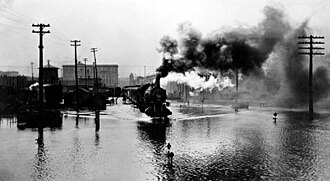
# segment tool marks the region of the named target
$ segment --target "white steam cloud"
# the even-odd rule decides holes
[[[216,77],[212,75],[207,79],[206,77],[202,77],[195,71],[192,71],[188,72],[184,73],[186,74],[170,72],[165,78],[160,79],[160,84],[163,88],[164,87],[166,86],[168,82],[175,82],[183,84],[186,84],[193,88],[195,91],[199,91],[206,90],[211,91],[216,88],[216,89],[221,90],[228,87],[232,87],[235,86],[228,77],[222,77],[220,74]]]

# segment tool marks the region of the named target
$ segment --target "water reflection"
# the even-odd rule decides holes
[[[204,107],[201,105],[189,105],[191,106],[184,105],[180,105],[180,107],[179,112],[183,113],[183,114],[195,116],[198,115],[198,116],[205,115],[211,115],[227,113],[228,112],[232,110],[224,109],[222,108],[224,107],[214,106],[210,106]]]
[[[138,132],[139,136],[144,143],[151,149],[156,150],[162,149],[164,146],[166,142],[166,130],[169,125],[169,124],[152,123],[148,122],[138,121],[137,124]]]
[[[153,172],[152,170],[153,175],[159,179],[167,178],[171,178],[174,173],[173,169],[169,167],[168,162],[169,161],[167,157],[166,156],[166,136],[169,129],[171,125],[170,123],[164,123],[166,124],[161,123],[157,123],[157,121],[153,122],[148,122],[138,121],[137,124],[138,134],[139,138],[143,144],[143,150],[148,151],[146,152],[151,152],[152,157],[151,161],[152,160],[151,164],[155,167]]]
[[[0,118],[0,128],[12,127],[16,126],[17,122],[17,120],[15,116],[13,115],[1,115]]]
[[[31,177],[35,180],[47,180],[51,179],[51,177],[50,173],[52,173],[52,172],[48,163],[49,161],[48,155],[47,154],[47,150],[45,147],[43,142],[38,142],[37,154],[35,155],[34,168],[34,173]]]
[[[265,139],[265,134],[264,130],[257,127],[256,128],[252,128],[246,129],[240,129],[242,128],[235,129],[235,138],[233,142],[235,152],[229,152],[229,155],[221,157],[224,158],[217,161],[221,166],[219,170],[223,170],[223,172],[218,173],[214,175],[217,171],[217,167],[210,166],[209,168],[211,172],[208,172],[209,177],[222,178],[218,175],[224,176],[227,178],[238,180],[260,180],[269,174],[267,169],[271,163],[269,162],[267,153],[268,149]],[[224,165],[220,163],[231,161],[230,165]],[[212,176],[212,171],[214,171]]]
[[[264,175],[267,175],[267,168],[269,164],[267,152],[267,145],[265,145],[265,130],[264,130],[258,126],[252,127],[242,127],[239,125],[232,127],[231,125],[235,118],[234,115],[229,122],[221,118],[209,118],[181,121],[178,125],[182,135],[180,138],[179,143],[174,145],[180,152],[175,157],[178,170],[176,171],[175,178],[177,179],[184,178],[190,180],[194,180],[198,179],[205,180],[260,180],[264,178]],[[181,152],[182,148],[186,152]]]
[[[319,114],[314,114],[314,121],[309,120],[309,112],[282,112],[283,116],[286,120],[286,124],[283,124],[281,128],[279,143],[279,149],[280,157],[279,164],[275,168],[278,172],[280,177],[290,176],[291,178],[298,179],[302,179],[315,180],[318,178],[315,174],[315,168],[317,165],[317,147],[319,147],[317,139],[318,135],[316,134],[318,127],[315,120],[320,118]]]
[[[54,131],[46,128],[44,134],[45,145],[39,143],[37,151],[33,142],[37,131],[18,131],[15,127],[11,128],[7,119],[2,119],[2,127],[9,127],[0,131],[0,151],[6,153],[6,158],[0,156],[0,169],[9,165],[14,165],[8,170],[13,174],[13,178],[31,177],[26,180],[149,180],[268,180],[330,180],[330,158],[330,112],[315,114],[314,121],[309,121],[308,113],[302,112],[290,112],[278,111],[278,121],[274,125],[272,118],[274,112],[249,110],[209,117],[204,116],[192,118],[189,114],[180,114],[184,119],[171,120],[171,124],[160,124],[150,121],[136,121],[134,112],[125,119],[119,119],[118,114],[129,113],[125,108],[116,115],[115,108],[111,114],[101,116],[102,126],[102,131],[95,131],[95,115],[80,115],[79,118],[71,116],[65,118],[62,129]],[[172,145],[171,149],[174,153],[173,166],[169,166],[166,154],[168,142]],[[75,129],[78,120],[79,129]]]
[[[95,112],[95,131],[99,131],[100,127],[100,112],[101,111],[97,110]]]
[[[76,118],[76,122],[75,127],[78,128],[79,128],[79,114],[77,114]]]
[[[95,139],[94,144],[96,148],[99,148],[100,142],[100,138],[99,133],[97,130],[95,133]]]
[[[330,163],[330,158],[321,159],[319,148],[323,147],[322,151],[328,148],[329,144],[324,142],[320,141],[320,133],[330,136],[328,132],[323,132],[325,126],[327,126],[329,132],[329,114],[325,115],[315,115],[314,121],[309,121],[309,114],[304,112],[280,112],[281,119],[276,125],[269,121],[262,120],[265,115],[253,112],[226,115],[223,117],[182,120],[176,123],[176,127],[169,132],[167,131],[165,136],[168,141],[172,143],[175,154],[174,165],[171,169],[162,167],[158,164],[153,165],[158,168],[157,172],[160,178],[183,180],[264,180],[286,178],[290,178],[300,180],[316,180],[321,177],[316,174],[325,169],[321,165],[326,165]],[[146,131],[149,135],[144,137],[146,143],[151,142],[156,136],[149,136],[157,133],[151,129],[144,131],[147,128],[143,128],[142,136]],[[153,157],[160,162],[164,158],[158,157]],[[163,131],[160,131],[157,136],[160,136]]]
[[[81,128],[80,127],[82,123],[84,127],[85,126],[89,124],[88,123],[91,118],[83,116],[80,116],[79,114],[77,115],[76,116],[72,118],[67,118],[67,117],[63,120],[70,120],[74,118],[75,122],[75,128],[77,129]]]
[[[54,128],[61,128],[62,127],[63,115],[60,111],[56,110],[50,110],[44,111],[42,115],[42,119],[41,120],[39,112],[34,110],[33,112],[25,112],[18,114],[17,115],[17,128],[23,130],[26,128],[36,128],[40,127],[40,123],[45,129],[45,127]]]
[[[71,178],[76,178],[74,179],[80,180],[84,178],[84,177],[87,173],[84,167],[85,163],[84,146],[82,146],[82,145],[79,134],[76,130],[72,141],[72,147],[69,154],[70,154],[69,159],[70,157],[70,165],[69,172],[71,176]]]

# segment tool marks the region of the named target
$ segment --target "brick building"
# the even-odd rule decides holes
[[[97,70],[98,82],[101,87],[117,87],[118,85],[118,65],[108,64],[98,64],[97,66]],[[83,85],[94,86],[94,82],[95,74],[94,65],[86,65],[82,63],[79,61],[77,65],[78,77],[78,81],[79,85]],[[63,65],[63,75],[62,84],[65,86],[70,86],[75,85],[75,65]]]

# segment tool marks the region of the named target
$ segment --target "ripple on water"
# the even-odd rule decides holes
[[[101,115],[101,130],[96,134],[93,118],[79,119],[76,126],[76,118],[68,117],[63,120],[63,129],[54,131],[46,130],[44,147],[38,147],[34,142],[36,131],[27,130],[19,131],[9,126],[2,125],[0,133],[0,151],[6,152],[6,157],[0,157],[6,164],[0,163],[0,180],[23,180],[22,177],[32,180],[330,180],[330,158],[330,113],[324,113],[317,115],[314,121],[306,120],[306,114],[298,111],[278,111],[279,117],[278,121],[275,125],[272,120],[272,112],[268,110],[247,110],[236,113],[232,112],[222,113],[229,110],[216,107],[204,107],[204,113],[192,112],[198,110],[197,106],[185,112],[174,106],[171,125],[156,124],[144,118],[128,106],[120,105],[117,111],[115,105],[106,111],[106,115]],[[171,143],[174,154],[172,167],[168,162],[166,143]],[[214,116],[205,116],[205,112]]]

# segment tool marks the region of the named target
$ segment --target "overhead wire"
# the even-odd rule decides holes
[[[21,46],[31,46],[31,42],[37,41],[33,39],[32,40],[32,36],[24,36],[20,30],[27,31],[29,30],[32,31],[32,27],[31,26],[33,21],[38,21],[35,19],[23,14],[16,11],[12,9],[7,7],[5,10],[0,12],[0,19],[6,20],[7,23],[0,23],[0,30],[2,26],[4,31],[0,31],[0,35],[1,37],[5,38],[9,38],[9,40],[16,39],[15,43],[12,44],[10,49],[5,51],[6,53],[5,57],[9,58],[14,56],[27,57],[35,57],[32,59],[37,59],[37,55],[31,52],[35,49],[22,49]],[[51,35],[47,41],[50,43],[46,46],[54,47],[59,46],[55,44],[63,44],[70,45],[70,40],[67,38],[55,28],[51,26],[51,31],[52,31]],[[68,62],[68,56],[63,54],[63,53],[56,50],[58,48],[52,48],[51,54],[53,54],[56,59],[51,61],[60,63],[64,62]],[[29,65],[23,66],[8,66],[0,65],[0,67],[9,67],[13,68],[18,69],[29,67]],[[14,31],[14,34],[10,33]]]
[[[31,26],[33,21],[37,21],[36,19],[28,16],[22,13],[16,11],[9,7],[4,12],[0,14],[0,18],[7,19],[9,24],[4,23],[0,23],[0,27],[8,28],[11,31],[19,32],[19,30],[32,30]],[[64,44],[70,47],[70,39],[67,37],[56,28],[51,25],[50,30],[51,31],[50,36],[47,36],[47,40],[50,43],[46,46],[56,47],[58,43],[59,44]],[[74,60],[73,57],[67,55],[57,51],[56,48],[52,48],[52,53],[54,56],[55,60],[50,60],[61,64],[65,62],[70,62]],[[36,40],[32,40],[32,36],[27,37],[22,35],[21,33],[15,33],[15,36],[10,36],[16,39],[21,41],[17,41],[22,45],[27,45],[31,46],[31,42]],[[150,68],[156,68],[156,66],[120,66],[120,68],[125,69],[142,69],[145,67]],[[85,55],[90,54],[90,49],[85,46],[81,46],[82,51],[81,52],[80,57],[88,57]],[[31,57],[32,53],[30,52],[34,49],[30,49],[28,52],[26,48],[23,52],[20,48],[15,47],[16,51],[22,51],[19,53],[23,53],[25,57]],[[0,36],[6,37],[9,34],[6,32],[0,32]],[[89,58],[92,55],[88,55]]]
[[[47,41],[49,41],[48,47],[49,46],[54,47],[58,46],[55,44],[64,44],[68,46],[68,48],[70,44],[70,40],[66,37],[56,28],[55,28],[51,26],[50,28],[50,32],[51,30],[50,36],[47,36]],[[55,54],[55,59],[67,59],[67,56],[63,55],[64,54],[56,51],[55,52],[56,48],[52,48],[52,54]],[[9,10],[13,12],[13,13],[19,17],[27,19],[36,21],[36,19],[32,18],[21,13],[19,13],[11,9]],[[54,62],[62,62],[64,61],[52,60]]]
[[[19,17],[24,18],[28,20],[38,21],[34,18],[32,18],[23,14],[16,11],[11,8],[7,8],[6,10],[10,11],[8,12]]]
[[[13,14],[10,14],[9,11],[3,10],[5,11],[1,11],[0,15],[1,15],[0,17],[6,19],[17,23],[22,25],[27,26],[31,24],[30,21],[26,20],[27,19],[22,19],[22,18]]]
[[[48,39],[52,42],[50,43],[61,43],[69,46],[70,44],[70,39],[68,38],[56,28],[51,26],[50,29],[51,32],[49,37],[52,39]],[[35,21],[36,19],[30,17],[18,12],[13,10],[11,9],[12,8],[8,9],[12,14],[18,18],[24,18],[26,20],[33,20]],[[87,55],[90,51],[90,49],[85,47],[86,46],[82,46],[81,48],[83,53],[83,57],[86,57],[86,53]],[[15,22],[19,23],[21,22],[17,21]],[[57,55],[60,55],[58,52]],[[64,56],[63,58],[65,58]]]

